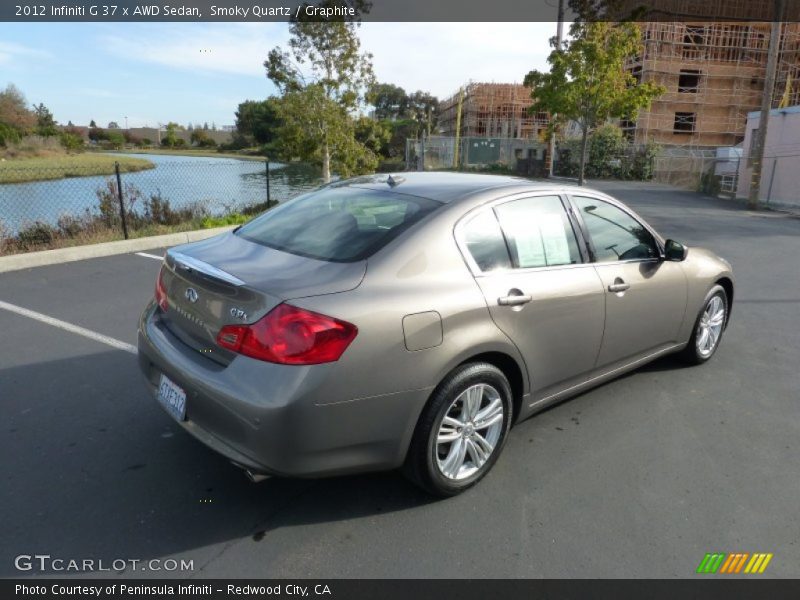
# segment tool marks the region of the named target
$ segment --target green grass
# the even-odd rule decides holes
[[[222,217],[204,217],[202,220],[201,225],[203,229],[215,228],[218,227],[243,224],[250,220],[253,217],[237,213],[233,213]]]
[[[77,177],[103,175],[109,175],[115,173],[115,163],[119,161],[121,172],[127,172],[140,171],[156,167],[151,161],[144,159],[94,153],[84,153],[71,155],[24,158],[0,161],[0,183],[18,183],[59,179],[70,177]]]

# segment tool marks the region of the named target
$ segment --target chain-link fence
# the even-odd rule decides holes
[[[137,171],[126,171],[124,159],[121,168],[105,167],[109,174],[97,175],[98,166],[85,164],[67,169],[2,165],[0,172],[0,253],[11,253],[171,232],[240,222],[300,193],[320,185],[319,173],[309,166],[272,164],[266,162],[230,159],[158,156],[152,159],[155,167]]]
[[[501,172],[516,172],[528,175],[538,175],[543,170],[546,150],[546,145],[537,140],[512,138],[466,137],[460,138],[441,136],[430,136],[422,140],[406,139],[406,166],[410,170],[477,169],[492,169]]]
[[[800,157],[792,147],[786,148],[766,148],[761,175],[761,179],[759,199],[764,206],[782,209],[789,209],[793,212],[800,210],[800,191],[798,187],[800,183]],[[739,198],[749,197],[753,166],[751,159],[743,158],[738,169],[737,194]]]

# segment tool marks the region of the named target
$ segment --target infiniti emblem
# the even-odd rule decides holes
[[[187,300],[192,303],[196,303],[198,299],[198,294],[197,292],[194,288],[191,287],[187,288],[184,295]]]

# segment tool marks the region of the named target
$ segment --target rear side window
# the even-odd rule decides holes
[[[469,253],[482,272],[487,272],[499,269],[506,269],[511,267],[510,259],[500,226],[492,210],[484,210],[474,218],[467,222],[463,229],[463,239]]]
[[[581,260],[575,235],[559,196],[538,196],[503,203],[495,208],[498,218],[506,237],[514,266],[518,268],[528,268],[574,264]]]
[[[320,260],[339,262],[350,262],[364,259],[377,251],[402,232],[442,205],[430,199],[373,190],[345,187],[324,189],[296,198],[275,208],[245,225],[236,233],[244,238],[283,251]]]

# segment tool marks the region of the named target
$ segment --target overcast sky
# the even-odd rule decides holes
[[[1,23],[0,28],[0,87],[13,83],[21,89],[31,103],[45,102],[60,123],[87,124],[92,118],[105,127],[112,120],[131,127],[165,123],[169,121],[232,125],[237,104],[246,99],[262,99],[276,92],[265,76],[263,62],[272,47],[285,44],[289,34],[285,23],[251,24],[206,23],[200,24],[59,24]],[[372,53],[377,80],[394,83],[410,91],[421,89],[445,98],[467,81],[520,82],[531,68],[545,69],[549,38],[555,34],[555,23],[365,23],[359,30],[363,48]]]

